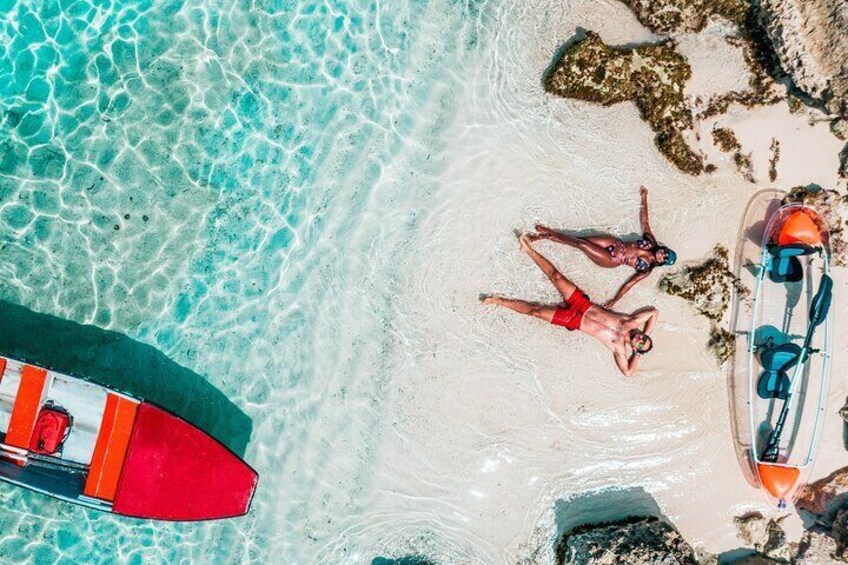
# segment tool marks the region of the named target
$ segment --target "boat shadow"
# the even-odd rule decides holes
[[[240,457],[243,457],[252,432],[252,420],[204,377],[174,362],[157,349],[132,339],[123,334],[37,312],[0,299],[0,353],[123,392],[154,403],[172,412],[211,435]]]

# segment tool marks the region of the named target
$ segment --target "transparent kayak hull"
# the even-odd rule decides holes
[[[736,349],[730,384],[731,404],[734,409],[734,431],[739,453],[746,461],[750,479],[781,505],[791,501],[811,469],[825,414],[828,384],[831,329],[830,315],[813,332],[807,355],[803,355],[803,348],[810,324],[810,307],[830,268],[829,235],[826,223],[813,208],[796,204],[782,205],[783,192],[763,191],[754,196],[745,214],[737,250],[737,275],[748,293],[737,293],[734,306]],[[768,444],[785,406],[786,416],[779,443]]]

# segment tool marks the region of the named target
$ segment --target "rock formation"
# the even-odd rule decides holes
[[[659,288],[666,293],[683,298],[691,302],[699,313],[715,323],[721,321],[729,305],[734,287],[746,291],[736,276],[730,271],[728,250],[723,245],[717,245],[713,251],[713,255],[698,265],[686,266],[679,270],[663,276],[658,283]]]
[[[795,85],[812,98],[819,101],[833,114],[848,118],[848,40],[848,3],[843,0],[762,0],[762,6],[768,34],[775,48],[783,70],[790,75]]]
[[[692,114],[684,95],[684,85],[691,75],[691,70],[685,58],[675,51],[673,43],[668,42],[631,48],[619,48],[607,46],[596,33],[589,31],[584,38],[565,49],[543,82],[546,92],[565,97],[594,102],[606,106],[628,101],[634,101],[642,116],[656,133],[655,141],[658,148],[681,170],[690,174],[698,174],[704,170],[703,157],[690,148],[681,133],[691,129],[693,123]]]
[[[562,565],[632,565],[650,563],[660,565],[696,564],[697,560],[693,550],[673,526],[654,517],[642,517],[604,524],[584,526],[563,535],[557,547],[557,564]]]
[[[709,18],[713,16],[720,16],[738,25],[744,25],[745,18],[750,4],[745,0],[621,0],[630,7],[641,23],[656,33],[668,34],[676,32],[691,33],[701,31],[706,25]]]

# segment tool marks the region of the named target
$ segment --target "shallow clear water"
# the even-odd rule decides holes
[[[250,515],[221,523],[176,525],[134,521],[83,510],[0,485],[0,555],[5,562],[110,562],[116,557],[131,562],[301,562],[311,560],[341,517],[355,513],[375,458],[373,450],[390,378],[382,364],[396,344],[389,332],[395,257],[417,228],[419,208],[432,191],[465,55],[478,48],[475,2],[432,1],[164,2],[160,1],[0,2],[0,238],[2,245],[0,297],[38,311],[122,332],[148,343],[209,379],[253,419],[253,436],[245,457],[261,474],[260,486]]]

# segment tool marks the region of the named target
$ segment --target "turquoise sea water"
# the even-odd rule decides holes
[[[122,519],[68,505],[0,484],[0,559],[4,562],[64,563],[303,562],[371,561],[373,547],[346,547],[344,519],[356,513],[373,468],[382,407],[393,387],[386,360],[397,344],[389,327],[398,257],[404,256],[436,182],[466,58],[482,48],[478,27],[488,8],[474,1],[291,1],[265,2],[0,1],[0,298],[33,310],[117,331],[155,346],[177,362],[206,377],[254,420],[246,457],[262,477],[252,511],[243,519],[206,524],[166,524]]]

